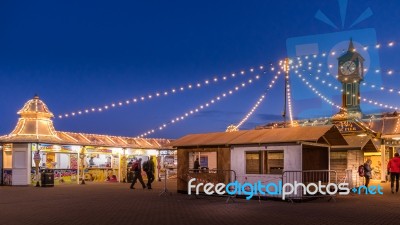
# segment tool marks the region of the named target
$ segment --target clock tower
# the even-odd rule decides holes
[[[364,59],[356,50],[353,43],[351,39],[350,40],[348,50],[342,55],[338,58],[338,79],[342,84],[342,108],[348,111],[346,112],[341,112],[347,114],[346,119],[355,118],[361,119],[362,115],[360,105],[360,83],[364,78],[364,66],[363,68]]]

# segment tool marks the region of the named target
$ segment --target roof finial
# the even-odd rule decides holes
[[[355,50],[355,48],[351,37],[350,40],[350,41],[348,49],[349,52],[354,52]]]
[[[37,93],[36,94],[35,92],[34,99],[39,99],[39,97]]]

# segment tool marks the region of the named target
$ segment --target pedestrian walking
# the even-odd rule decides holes
[[[139,160],[138,160],[132,164],[132,170],[134,173],[134,177],[131,184],[130,189],[135,189],[134,186],[136,183],[138,179],[141,184],[142,184],[143,189],[147,188],[143,180],[141,173],[142,169],[141,167],[142,167],[141,163],[142,159],[140,157]]]
[[[364,172],[365,182],[365,186],[368,188],[369,183],[372,176],[371,172],[372,170],[371,166],[372,162],[369,158],[364,164]]]
[[[387,168],[388,170],[388,174],[390,174],[391,184],[391,191],[393,195],[394,193],[394,183],[396,179],[396,194],[398,193],[399,189],[399,184],[400,166],[400,160],[399,153],[395,153],[393,158],[389,161]]]
[[[153,156],[150,156],[149,160],[143,163],[143,169],[146,173],[148,179],[147,186],[148,189],[152,189],[151,183],[152,184],[155,178],[154,176],[155,168],[153,160]]]

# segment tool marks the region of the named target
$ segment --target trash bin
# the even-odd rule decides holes
[[[54,187],[54,171],[51,169],[44,169],[41,174],[41,187]]]

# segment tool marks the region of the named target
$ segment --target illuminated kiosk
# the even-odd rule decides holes
[[[178,161],[178,176],[177,191],[185,194],[188,190],[188,181],[192,178],[197,178],[199,182],[224,183],[226,184],[234,180],[234,175],[230,170],[235,171],[237,181],[241,183],[249,182],[252,183],[259,181],[265,184],[270,182],[276,184],[282,179],[286,183],[300,182],[304,181],[302,177],[297,176],[295,177],[286,172],[294,171],[313,170],[330,170],[330,154],[332,146],[340,146],[347,145],[347,143],[336,127],[332,126],[306,127],[282,128],[273,129],[251,130],[197,134],[190,134],[172,142],[172,146],[177,147]],[[199,158],[200,166],[208,166],[211,170],[205,171],[201,169],[198,171],[193,170],[195,158]],[[326,179],[332,179],[328,173]],[[215,167],[216,171],[212,170]]]
[[[22,109],[18,111],[20,117],[15,128],[9,135],[1,136],[0,141],[2,144],[1,153],[3,158],[2,175],[2,185],[27,185],[36,184],[39,176],[36,172],[36,162],[41,170],[46,169],[52,169],[54,176],[54,180],[55,184],[64,183],[79,183],[84,176],[85,181],[100,181],[121,182],[127,180],[127,166],[129,161],[135,157],[147,159],[150,156],[160,156],[159,151],[172,150],[169,146],[170,141],[166,139],[150,139],[103,135],[55,131],[52,120],[53,115],[44,102],[37,96],[25,103]]]

